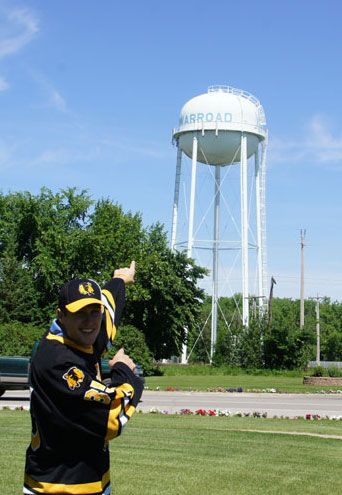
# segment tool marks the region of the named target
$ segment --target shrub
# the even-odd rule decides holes
[[[331,377],[342,377],[342,368],[340,368],[336,366],[329,366],[327,369],[328,376]]]
[[[315,366],[317,367],[313,368],[312,376],[317,377],[323,377],[326,373],[325,369],[321,366]]]
[[[4,323],[0,325],[0,355],[17,356],[30,356],[34,343],[42,337],[46,329],[40,328],[32,324],[26,324],[15,321],[10,323]]]
[[[296,326],[287,326],[286,322],[278,321],[274,321],[272,325],[268,330],[264,337],[265,365],[267,368],[292,370],[305,368],[310,358],[311,352],[311,347],[313,343],[313,333],[305,329],[301,330]]]
[[[113,357],[118,350],[123,347],[126,353],[132,358],[134,362],[138,363],[142,366],[145,377],[155,374],[160,374],[160,370],[154,365],[152,355],[147,346],[144,335],[142,332],[132,325],[126,325],[124,326],[120,326],[112,348],[110,349],[105,357],[109,358]]]

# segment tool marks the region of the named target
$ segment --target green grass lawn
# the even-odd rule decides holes
[[[305,385],[303,383],[303,376],[271,375],[263,376],[246,374],[243,373],[236,375],[174,375],[154,376],[146,378],[146,386],[151,389],[155,389],[159,387],[160,390],[164,390],[168,387],[172,387],[180,390],[197,390],[204,391],[208,389],[225,388],[237,388],[242,387],[244,392],[275,388],[278,392],[289,393],[314,393],[322,391],[337,390],[342,390],[342,387]]]
[[[328,421],[310,422],[302,420],[275,420],[252,418],[237,418],[185,416],[168,416],[148,414],[136,414],[127,427],[123,435],[111,443],[111,471],[112,481],[117,480],[119,487],[112,490],[114,495],[158,495],[162,494],[207,495],[239,495],[260,494],[299,495],[325,493],[342,493],[342,458],[341,454],[342,440],[305,436],[282,435],[276,432],[292,431],[336,435],[342,436],[342,422]],[[30,425],[29,414],[24,411],[0,411],[0,464],[1,468],[0,491],[1,495],[18,495],[21,491],[25,451],[30,435]],[[264,433],[259,430],[272,430],[272,433]]]

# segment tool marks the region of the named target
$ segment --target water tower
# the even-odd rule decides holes
[[[173,130],[173,141],[177,147],[177,158],[171,236],[171,249],[177,249],[186,246],[188,256],[193,258],[193,248],[202,248],[205,243],[212,255],[212,302],[211,325],[211,358],[216,344],[217,324],[219,265],[219,255],[222,249],[238,249],[241,255],[240,290],[242,296],[242,310],[241,315],[243,326],[249,326],[249,301],[250,297],[249,280],[249,256],[252,249],[256,251],[257,292],[254,296],[258,302],[259,308],[265,307],[267,288],[266,273],[265,228],[265,181],[267,134],[265,114],[262,105],[254,96],[245,91],[227,86],[210,86],[207,93],[192,98],[182,107],[178,128]],[[221,169],[239,166],[239,196],[238,200],[239,218],[239,235],[235,244],[220,238],[221,215],[221,201],[224,197],[223,180],[221,183]],[[213,211],[212,222],[212,234],[210,239],[197,239],[194,230],[195,206],[202,198],[196,198],[196,177],[198,170],[198,162],[214,170],[212,196]],[[191,159],[190,197],[188,202],[187,227],[187,238],[184,243],[178,239],[179,207],[179,194],[182,171],[182,157],[183,153]],[[249,242],[250,222],[250,207],[252,201],[255,213],[254,224],[256,233],[254,243]],[[248,182],[254,182],[254,193],[252,198],[248,188]],[[183,350],[182,362],[186,362],[186,346]],[[252,181],[248,180],[251,166],[253,169]]]

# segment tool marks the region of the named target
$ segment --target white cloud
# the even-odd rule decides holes
[[[3,92],[9,89],[9,83],[5,80],[6,79],[0,76],[0,92]]]
[[[297,140],[275,137],[270,139],[270,163],[275,163],[307,161],[318,164],[336,164],[336,162],[342,162],[342,135],[338,136],[334,135],[330,129],[328,123],[324,117],[320,115],[314,115],[307,125],[305,131],[306,134],[301,138]]]
[[[60,91],[56,89],[52,83],[41,73],[37,71],[31,71],[31,76],[35,82],[39,85],[43,92],[45,101],[42,105],[44,107],[51,107],[59,111],[64,112],[69,112],[66,100],[63,96]]]
[[[35,165],[40,164],[40,165],[45,164],[53,164],[53,165],[57,164],[61,165],[62,164],[66,164],[71,161],[72,153],[68,150],[60,148],[60,149],[56,148],[54,149],[50,149],[44,150],[36,159],[32,160]]]
[[[112,148],[118,151],[122,151],[127,152],[128,150],[130,154],[136,154],[149,157],[154,159],[158,159],[165,158],[166,153],[164,148],[161,148],[159,143],[147,142],[139,142],[139,140],[133,139],[129,139],[123,137],[119,140],[108,138],[103,138],[99,139],[98,144],[105,147]]]
[[[0,170],[3,171],[12,167],[13,163],[13,156],[16,150],[16,146],[14,143],[10,143],[6,142],[2,139],[0,139]]]
[[[82,164],[95,161],[98,157],[97,151],[88,146],[73,147],[69,147],[53,147],[40,151],[38,155],[29,161],[29,165],[34,167],[38,166],[42,167],[51,166],[70,166],[74,164]]]
[[[62,95],[55,88],[49,87],[51,88],[48,88],[50,92],[50,101],[52,106],[57,109],[64,112],[67,111],[67,107],[66,102]]]
[[[15,54],[21,50],[25,46],[31,42],[39,30],[39,22],[32,12],[27,9],[15,9],[7,14],[6,23],[5,21],[1,27],[2,36],[0,34],[0,58]]]

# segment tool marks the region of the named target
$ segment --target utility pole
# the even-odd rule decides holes
[[[276,281],[272,275],[271,280],[271,284],[269,297],[268,310],[268,326],[271,327],[273,313],[272,315],[273,295],[274,284],[276,284]]]
[[[301,239],[300,243],[301,247],[301,273],[300,292],[300,328],[302,329],[304,326],[304,250],[305,242],[306,230],[301,229],[300,233]]]
[[[320,301],[325,299],[317,294],[317,296],[316,297],[312,297],[308,298],[316,301],[315,309],[316,317],[316,365],[320,367]]]

